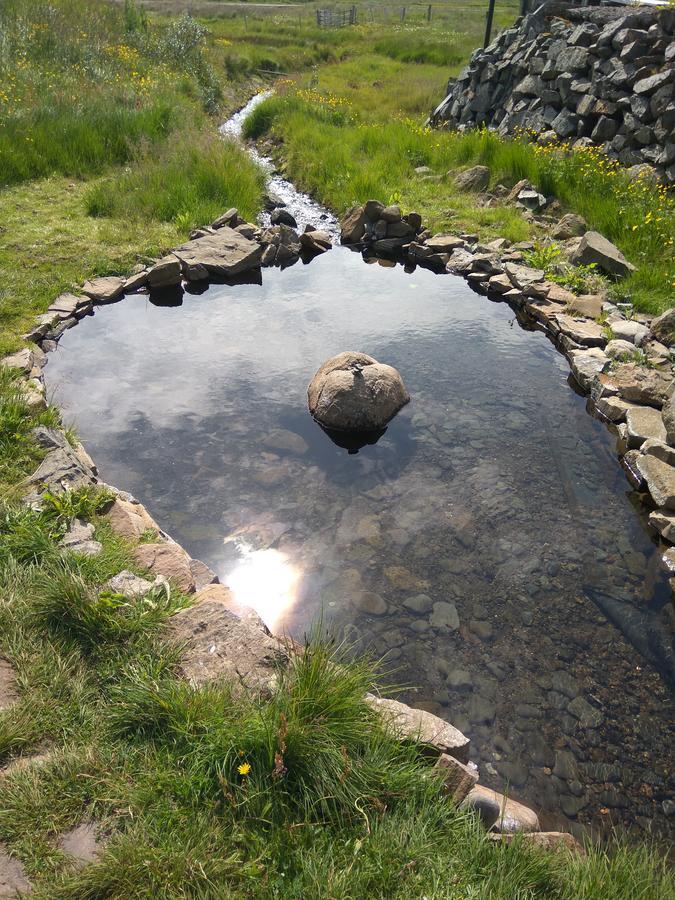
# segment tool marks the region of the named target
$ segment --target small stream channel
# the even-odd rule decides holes
[[[214,285],[167,308],[148,295],[127,296],[66,333],[48,366],[49,387],[97,462],[103,479],[132,492],[191,554],[206,561],[242,601],[254,606],[272,629],[301,637],[316,622],[396,666],[395,681],[418,686],[404,698],[446,718],[470,735],[483,781],[537,807],[544,826],[605,828],[621,824],[667,836],[675,807],[668,773],[672,770],[672,605],[654,542],[616,459],[615,441],[571,387],[567,363],[542,333],[522,326],[509,306],[480,297],[461,279],[372,259],[338,246],[309,264],[263,271],[262,284]],[[351,455],[331,442],[311,419],[306,408],[306,385],[321,362],[344,349],[362,350],[399,368],[413,398],[378,442]],[[337,232],[334,217],[276,176],[271,184],[298,221]],[[237,136],[241,113],[223,129]]]

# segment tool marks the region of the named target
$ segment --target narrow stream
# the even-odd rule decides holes
[[[417,686],[404,698],[442,716],[470,735],[483,782],[532,804],[548,827],[609,829],[614,823],[667,837],[672,821],[672,604],[652,534],[616,460],[615,440],[572,388],[567,363],[542,332],[522,327],[509,305],[480,297],[461,279],[372,259],[338,246],[309,264],[263,271],[262,284],[216,285],[171,307],[157,305],[152,295],[130,295],[66,332],[49,362],[48,379],[56,401],[75,423],[104,480],[133,492],[192,555],[207,562],[240,600],[253,606],[273,630],[301,638],[315,622],[396,667],[395,681]],[[306,412],[306,386],[321,361],[345,349],[362,350],[400,369],[413,399],[377,443],[351,455],[331,442]],[[281,179],[271,181],[301,226],[338,227],[326,211]],[[223,130],[238,135],[243,112]]]
[[[272,160],[262,155],[250,144],[247,149],[252,158],[267,174],[267,183],[268,191],[285,203],[284,208],[296,219],[299,231],[304,231],[306,224],[316,229],[326,232],[337,242],[340,232],[339,224],[335,216],[307,195],[296,189],[294,185],[277,174]],[[222,125],[220,130],[223,135],[236,141],[241,141],[244,121],[257,106],[274,93],[270,89],[256,94],[245,106]],[[259,218],[260,224],[266,226],[270,225],[270,212],[263,212]]]

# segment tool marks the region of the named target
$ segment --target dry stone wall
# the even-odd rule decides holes
[[[490,46],[476,51],[457,80],[450,79],[446,97],[431,117],[434,123],[447,122],[461,129],[479,126],[495,128],[502,136],[524,130],[536,133],[541,143],[564,141],[586,145],[595,144],[626,166],[648,164],[658,169],[668,183],[675,183],[675,9],[646,7],[634,8],[588,7],[578,8],[554,0],[543,4],[512,27],[502,32]]]

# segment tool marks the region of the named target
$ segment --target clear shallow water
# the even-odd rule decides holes
[[[262,285],[212,286],[200,296],[185,294],[181,306],[159,307],[140,294],[103,308],[65,334],[47,369],[48,385],[97,462],[103,479],[133,493],[191,554],[204,560],[277,631],[301,636],[321,614],[325,625],[400,667],[394,678],[420,687],[407,698],[444,716],[471,735],[483,782],[502,787],[543,811],[545,824],[626,822],[666,830],[671,709],[668,704],[670,598],[658,568],[657,552],[616,459],[613,438],[568,385],[568,365],[541,333],[521,329],[510,307],[479,297],[459,278],[371,263],[340,247],[308,264],[264,271]],[[361,350],[399,368],[413,397],[377,444],[352,455],[334,445],[306,412],[306,385],[322,361],[344,349]]]

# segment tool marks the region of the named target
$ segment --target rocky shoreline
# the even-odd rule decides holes
[[[516,311],[544,329],[566,355],[578,384],[591,398],[592,410],[618,432],[626,474],[647,503],[656,503],[649,522],[664,538],[663,562],[669,574],[675,575],[675,452],[668,442],[675,418],[669,341],[675,324],[674,310],[654,320],[633,317],[597,296],[578,297],[546,279],[543,272],[523,264],[526,245],[510,246],[504,240],[482,245],[474,235],[432,235],[424,230],[420,215],[403,216],[398,208],[371,201],[350,211],[342,222],[342,241],[363,251],[463,276],[476,292],[510,303]],[[34,409],[46,407],[44,371],[48,352],[56,347],[60,336],[99,305],[121,301],[126,293],[148,291],[160,303],[210,280],[233,282],[261,279],[261,267],[273,265],[285,267],[330,250],[330,236],[312,229],[300,234],[288,223],[262,229],[241,220],[236,210],[230,210],[167,256],[127,277],[109,276],[88,281],[79,292],[59,296],[26,337],[36,345],[4,359],[2,364],[21,372],[27,402]],[[105,516],[121,538],[140,542],[135,552],[136,561],[160,582],[171,580],[196,602],[175,616],[170,630],[187,645],[182,672],[196,685],[221,676],[236,677],[247,690],[272,691],[276,674],[297,648],[271,635],[254,611],[237,606],[228,590],[205,564],[193,559],[157,525],[146,509],[130,495],[112,488],[115,499]],[[468,739],[438,716],[388,700],[370,698],[390,720],[403,739],[417,739],[435,756],[453,801],[476,808],[487,829],[500,840],[520,830],[541,846],[575,845],[571,835],[540,832],[537,816],[532,810],[478,784],[477,768],[468,763]],[[43,490],[57,492],[99,482],[95,465],[81,445],[70,446],[61,430],[38,428],[34,437],[48,453],[28,482],[27,502],[39,503]],[[609,270],[630,265],[616,249],[592,232],[567,239],[569,255],[598,261]],[[68,552],[99,553],[90,523],[74,522],[62,545]],[[153,588],[153,582],[122,571],[108,587],[137,597]],[[640,351],[645,364],[622,358]]]

